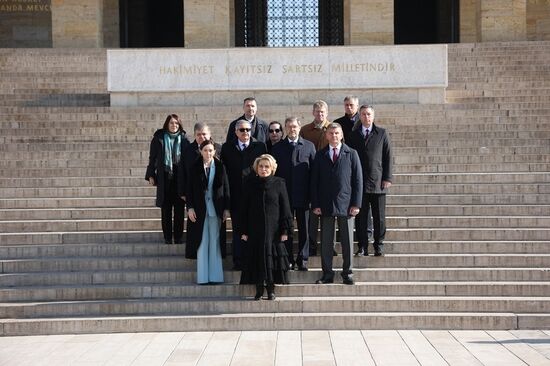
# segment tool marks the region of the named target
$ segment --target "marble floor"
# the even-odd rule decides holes
[[[0,366],[45,365],[49,366],[66,365],[145,365],[203,365],[207,366],[228,365],[309,365],[313,366],[394,365],[398,366],[413,365],[495,365],[499,366],[518,365],[550,365],[550,331],[536,330],[504,331],[465,331],[370,330],[366,331],[284,331],[262,332],[257,331],[225,332],[132,333],[107,334],[0,337]]]

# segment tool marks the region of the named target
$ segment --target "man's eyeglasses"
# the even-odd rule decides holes
[[[241,132],[249,132],[252,130],[249,128],[239,128],[238,131]]]
[[[269,129],[269,132],[272,133],[278,133],[282,130],[280,129]]]

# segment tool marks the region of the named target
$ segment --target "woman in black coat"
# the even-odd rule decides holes
[[[289,266],[288,255],[285,249],[284,243],[292,229],[293,220],[284,179],[274,176],[277,165],[274,158],[268,154],[263,154],[255,160],[253,166],[256,176],[252,176],[244,183],[242,208],[240,226],[239,230],[242,234],[244,263],[240,284],[256,284],[255,300],[259,300],[264,293],[264,281],[266,286],[269,300],[275,299],[274,288],[274,283],[288,284],[287,273]]]
[[[216,152],[214,140],[209,139],[200,144],[201,157],[195,161],[190,171],[187,195],[188,218],[193,224],[187,234],[187,253],[189,257],[197,258],[197,283],[202,284],[223,282],[222,251],[220,240],[220,231],[221,225],[229,216],[230,199],[228,182],[224,167],[220,160],[215,157]]]
[[[150,145],[149,163],[146,170],[145,180],[157,187],[156,200],[156,206],[161,208],[162,227],[165,243],[172,244],[172,238],[176,244],[182,244],[184,215],[185,175],[182,154],[189,143],[180,118],[175,114],[169,114],[166,119],[162,128],[155,132]],[[172,221],[172,209],[173,211],[173,224]]]

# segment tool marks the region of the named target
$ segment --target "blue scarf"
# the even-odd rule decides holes
[[[169,173],[170,177],[173,173],[173,165],[178,164],[180,160],[181,150],[181,134],[182,133],[178,132],[174,134],[168,132],[164,132],[164,148],[165,152],[164,161],[164,165],[165,171]]]

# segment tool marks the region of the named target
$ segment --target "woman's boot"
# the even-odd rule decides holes
[[[270,300],[275,300],[276,297],[274,293],[274,285],[273,283],[266,285],[267,289],[268,295],[267,299]]]
[[[256,284],[256,293],[254,299],[256,300],[260,300],[263,294],[264,290],[264,288],[263,283],[261,284]]]

